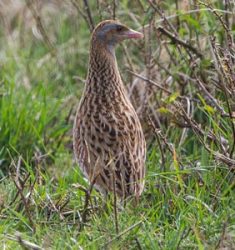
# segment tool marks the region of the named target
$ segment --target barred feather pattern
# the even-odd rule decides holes
[[[115,191],[117,195],[123,198],[130,196],[134,196],[138,198],[141,194],[144,188],[146,145],[142,129],[137,115],[128,97],[119,73],[115,55],[106,48],[99,44],[93,35],[91,43],[89,66],[88,75],[85,88],[78,108],[74,124],[73,137],[74,151],[76,159],[82,171],[88,180],[95,185],[95,187],[103,193],[111,192]]]

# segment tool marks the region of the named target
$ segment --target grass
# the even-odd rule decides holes
[[[0,245],[2,249],[227,249],[234,249],[235,245],[234,144],[235,140],[234,127],[234,47],[235,21],[231,14],[235,7],[233,3],[219,1],[186,3],[188,1],[174,1],[168,0],[158,4],[153,1],[141,1],[131,2],[122,0],[114,6],[114,1],[96,1],[89,6],[93,22],[98,23],[101,17],[105,19],[115,16],[130,27],[144,30],[145,40],[137,43],[127,42],[117,49],[118,63],[132,100],[139,113],[145,131],[148,147],[146,186],[139,205],[135,207],[131,202],[127,202],[125,209],[118,206],[117,219],[115,216],[112,196],[105,202],[100,194],[93,189],[90,198],[88,193],[89,185],[83,177],[73,159],[71,130],[76,109],[83,88],[86,75],[91,22],[83,5],[85,1],[59,1],[39,6],[33,1],[20,1],[13,11],[10,1],[0,12],[0,69]],[[144,109],[143,95],[149,108]],[[35,12],[40,18],[35,20]],[[141,76],[137,78],[132,72]]]

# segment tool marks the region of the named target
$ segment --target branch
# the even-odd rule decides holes
[[[95,28],[93,20],[91,14],[90,8],[87,0],[83,0],[86,12],[87,12],[87,16],[90,24],[91,29],[93,30]]]
[[[173,43],[178,44],[179,44],[187,49],[191,51],[195,54],[200,58],[204,58],[203,57],[202,53],[197,50],[197,49],[186,42],[177,37],[173,34],[167,30],[160,26],[156,29],[171,39]]]

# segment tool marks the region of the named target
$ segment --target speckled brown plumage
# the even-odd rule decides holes
[[[90,49],[90,57],[88,74],[85,89],[78,108],[74,124],[74,150],[75,156],[83,173],[91,183],[95,183],[95,187],[104,193],[115,190],[116,194],[123,198],[130,196],[134,196],[138,198],[141,194],[144,187],[145,167],[146,147],[143,132],[137,115],[128,97],[120,76],[116,60],[114,48],[116,44],[125,39],[132,38],[141,38],[142,34],[134,31],[115,21],[108,20],[101,23],[97,26],[92,35]]]

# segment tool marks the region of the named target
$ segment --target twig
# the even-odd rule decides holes
[[[229,17],[228,13],[225,13],[225,21],[226,25],[230,30]],[[225,11],[228,11],[229,5],[229,0],[225,0],[224,2],[226,3],[224,5]]]
[[[137,3],[140,7],[142,12],[145,12],[144,6],[143,5],[141,1],[142,0],[137,0]]]
[[[27,217],[32,228],[33,232],[35,232],[36,228],[31,215],[29,205],[29,199],[24,196],[23,192],[27,179],[28,181],[28,175],[22,182],[22,184],[21,185],[20,178],[20,171],[21,159],[21,155],[18,160],[17,167],[14,162],[13,160],[13,163],[16,168],[16,175],[17,176],[13,177],[13,181],[17,189],[17,193],[14,199],[11,203],[12,205],[14,201],[15,201],[19,194],[21,196],[21,200],[23,203]],[[29,176],[31,175],[29,174],[28,174]]]
[[[213,194],[213,198],[211,202],[213,211],[217,211],[216,210],[218,203],[218,196],[221,191],[222,187],[224,184],[225,183],[229,183],[228,178],[231,173],[232,169],[229,169],[229,172],[228,170],[225,176],[222,180],[217,186],[215,193]]]
[[[127,49],[125,45],[126,44],[121,44],[121,48],[122,47],[127,60],[127,62],[131,70],[134,71],[134,66],[133,66],[131,58]]]
[[[87,221],[87,215],[89,210],[88,209],[90,199],[93,188],[95,184],[96,180],[99,175],[98,173],[93,179],[93,180],[90,184],[89,188],[83,191],[85,191],[85,199],[83,211],[81,217],[81,223],[78,229],[79,233],[83,228],[83,227]]]
[[[64,220],[64,216],[61,214],[59,210],[54,203],[50,197],[48,193],[46,193],[46,196],[49,201],[49,202],[54,210],[55,211],[59,214],[61,220]]]
[[[6,235],[5,236],[7,239],[15,241],[19,243],[23,249],[34,250],[43,250],[43,248],[37,245],[36,244],[23,239],[22,238],[20,235],[21,234],[16,234],[16,236]]]
[[[95,28],[93,20],[91,14],[90,8],[87,0],[83,0],[85,8],[85,10],[87,14],[91,29],[93,30]]]
[[[169,22],[164,13],[160,8],[159,5],[157,6],[154,5],[153,1],[149,0],[147,0],[150,5],[162,18],[163,22],[169,26],[172,30],[174,33],[175,34],[177,34],[177,32],[172,24]]]
[[[147,29],[147,34],[145,37],[145,56],[146,74],[146,78],[149,80],[151,80],[152,76],[151,66],[152,58],[152,46],[150,41],[153,28],[153,23],[155,15],[153,14],[150,19],[149,22],[148,31]],[[150,90],[150,86],[148,85],[146,85],[144,91],[143,96],[144,100],[143,98],[142,112],[147,114],[148,95],[149,97]]]
[[[113,183],[114,199],[114,212],[115,224],[116,234],[120,233],[119,232],[118,217],[117,204],[117,200],[116,187],[115,172],[114,168],[113,170]]]
[[[149,114],[148,116],[149,122],[151,127],[153,128],[154,132],[155,136],[156,134],[157,142],[158,144],[160,149],[162,162],[163,169],[161,170],[165,171],[165,163],[166,161],[165,156],[165,152],[164,152],[162,143],[161,143],[158,131],[155,126],[155,125],[150,116]]]
[[[199,13],[208,11],[210,12],[217,11],[215,12],[225,13],[229,15],[234,15],[234,12],[221,9],[218,9],[214,8],[216,9],[205,8],[201,8],[199,9],[195,9],[180,13],[181,14],[176,14],[168,16],[164,16],[164,18],[161,18],[156,21],[155,24],[159,24],[164,22],[166,20],[170,20],[178,17],[184,15],[189,15],[195,13]],[[149,24],[147,24],[143,27],[146,28],[147,28]]]
[[[171,33],[167,30],[160,26],[160,27],[157,28],[158,32],[159,31],[163,34],[167,36],[171,39],[173,43],[179,44],[188,49],[198,56],[198,57],[203,58],[203,57],[202,53],[197,50],[197,49],[186,42],[177,37],[173,34]]]
[[[42,23],[41,18],[35,8],[34,8],[32,0],[26,0],[27,7],[28,7],[32,14],[36,22],[38,28],[48,48],[52,55],[56,57],[56,48],[54,47],[47,34]]]
[[[33,231],[35,232],[36,228],[34,223],[32,219],[29,207],[27,200],[24,195],[23,192],[22,186],[20,185],[18,180],[15,179],[13,180],[16,187],[19,192],[19,193],[21,197],[21,199],[24,205],[26,214],[31,226],[32,226]]]
[[[15,196],[11,202],[10,201],[9,206],[11,206],[16,200],[20,193],[20,191],[18,190]],[[25,184],[30,176],[30,173],[28,173],[23,181],[22,189],[23,188],[24,190],[24,182]]]
[[[143,248],[142,248],[140,243],[137,237],[136,236],[135,240],[137,247],[138,250],[143,250]]]
[[[224,240],[227,226],[228,226],[228,218],[223,224],[221,235],[218,242],[217,243],[215,247],[215,249],[222,249],[222,247],[221,246]]]
[[[58,149],[60,146],[67,132],[67,130],[65,130],[60,136],[56,145],[55,149],[54,149],[55,151],[58,150]],[[73,107],[72,105],[67,116],[65,119],[65,124],[68,124],[71,116],[72,115]]]
[[[180,27],[180,20],[179,16],[176,17],[177,27],[177,31],[179,31]],[[180,12],[179,11],[179,5],[178,0],[175,0],[175,3],[176,13]]]
[[[224,116],[228,116],[228,115],[224,110],[218,103],[216,99],[216,98],[213,97],[206,88],[204,83],[195,75],[196,79],[193,78],[181,72],[177,72],[178,75],[184,78],[186,79],[184,80],[189,80],[189,81],[194,83],[198,85],[199,85],[200,91],[201,89],[204,93],[210,100],[215,108],[219,111],[220,111],[221,115]]]
[[[116,18],[116,0],[113,0],[113,20],[117,19]]]
[[[99,21],[101,21],[103,19],[102,16],[102,9],[100,5],[100,0],[96,0],[97,8],[99,17]]]
[[[186,126],[185,129],[184,127],[179,141],[179,147],[181,147],[181,146],[185,140],[188,129]],[[187,106],[187,113],[189,117],[190,115],[190,101],[188,97],[184,97],[186,98]],[[192,114],[192,111],[191,112]]]
[[[71,0],[72,3],[77,10],[77,11],[83,18],[87,24],[91,32],[92,32],[93,28],[91,26],[88,18],[86,14],[85,16],[83,9],[82,11],[79,5],[76,0]]]
[[[205,86],[200,80],[200,79],[197,78],[197,82],[200,87],[200,88],[205,94],[212,102],[217,109],[221,112],[221,115],[225,115],[227,114],[224,110],[218,103],[216,99],[216,98],[213,97],[207,90]]]
[[[229,33],[229,29],[228,27],[222,18],[222,16],[217,13],[217,10],[212,7],[211,4],[209,4],[204,1],[205,2],[199,1],[198,2],[206,7],[211,10],[212,13],[215,14],[215,15],[218,19],[222,25],[225,31]],[[228,13],[225,9],[225,13],[229,14]]]
[[[160,139],[162,141],[173,157],[177,156],[176,155],[175,152],[174,145],[170,144],[167,140],[167,138],[163,135],[161,130],[155,127],[155,124],[153,122],[150,122],[151,127],[153,128],[154,133],[159,140],[160,143]],[[179,159],[177,159],[178,164],[179,162],[180,167],[183,167],[184,166],[181,160]],[[161,151],[161,155],[162,154],[165,152]],[[149,116],[150,121],[151,121],[151,119]]]
[[[180,248],[181,250],[180,245],[183,239],[187,238],[187,237],[192,229],[190,228],[188,229],[184,229],[177,244],[176,249],[176,250],[180,250]]]
[[[130,70],[127,71],[129,72],[135,76],[143,80],[152,84],[162,90],[169,94],[172,94],[172,92],[163,87],[159,84],[154,81],[149,79],[134,72]]]
[[[207,138],[211,139],[215,142],[218,143],[219,141],[216,137],[211,131],[206,133],[206,132],[202,130],[200,126],[193,120],[189,117],[182,107],[177,103],[175,103],[176,107],[177,107],[176,111],[180,114],[191,127],[193,131],[196,135],[199,140],[208,152],[212,154],[214,157],[216,159],[224,163],[232,169],[235,169],[235,160],[220,153],[215,151],[208,146],[202,137],[206,135],[207,133]]]
[[[221,85],[224,91],[226,104],[227,104],[228,111],[230,118],[230,122],[232,130],[233,136],[233,142],[230,153],[230,158],[232,158],[235,150],[235,126],[233,120],[233,116],[231,106],[229,101],[229,97],[227,89],[223,81],[221,81]],[[227,83],[232,85],[232,83],[230,83],[230,80],[225,71],[222,63],[219,56],[219,53],[215,44],[215,38],[213,37],[211,38],[210,39],[211,45],[213,49],[215,58],[216,58],[217,63],[222,73],[223,78],[224,78]]]
[[[229,48],[232,48],[233,42],[233,38],[232,34],[229,29],[228,14],[226,10],[225,8],[225,10],[226,12],[225,12],[227,20],[227,22],[223,20],[222,15],[219,15],[216,10],[212,8],[211,4],[209,4],[205,2],[200,1],[198,2],[205,6],[211,9],[212,12],[217,18],[221,24],[223,28],[225,31],[227,40],[227,44]],[[228,4],[226,0],[225,2],[225,7],[226,9],[228,6]]]

